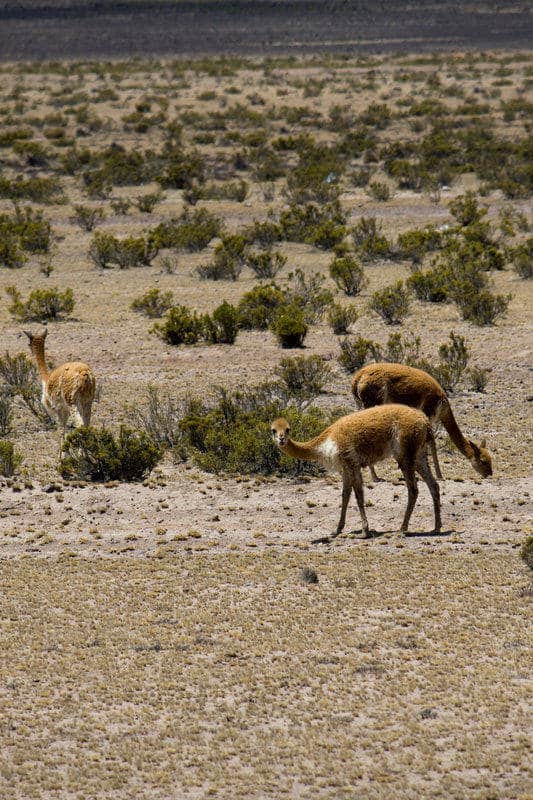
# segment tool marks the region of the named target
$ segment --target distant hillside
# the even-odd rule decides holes
[[[143,56],[193,56],[207,54],[277,55],[285,53],[339,52],[354,53],[464,49],[526,48],[531,45],[533,30],[530,3],[505,0],[466,3],[457,1],[407,2],[403,0],[236,0],[232,3],[221,0],[106,0],[0,0],[0,60],[35,60]]]

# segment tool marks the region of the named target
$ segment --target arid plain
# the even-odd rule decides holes
[[[116,430],[146,407],[148,386],[177,400],[193,395],[215,404],[215,386],[243,390],[273,378],[284,356],[320,355],[332,371],[314,403],[326,413],[354,409],[349,373],[339,365],[340,341],[324,314],[310,325],[302,350],[282,350],[271,330],[240,330],[234,344],[171,345],[151,330],[156,321],[132,310],[131,303],[155,287],[199,314],[211,313],[224,300],[236,305],[260,281],[246,262],[236,280],[200,280],[197,268],[213,260],[219,236],[200,251],[165,246],[144,266],[99,269],[89,254],[96,235],[145,238],[161,224],[204,208],[224,223],[224,235],[238,234],[258,221],[279,221],[297,191],[316,192],[316,179],[297,172],[305,148],[340,147],[339,168],[324,177],[336,187],[349,251],[360,218],[375,218],[391,247],[385,257],[364,258],[365,285],[354,298],[342,294],[329,275],[334,249],[282,238],[273,247],[287,259],[273,280],[283,287],[299,269],[308,282],[317,272],[337,302],[358,311],[348,333],[384,345],[391,333],[420,338],[420,356],[433,362],[452,331],[465,338],[470,366],[487,371],[484,391],[474,391],[466,373],[450,397],[460,428],[478,443],[485,436],[494,460],[494,475],[483,482],[439,429],[437,441],[445,481],[441,482],[443,533],[431,535],[432,501],[422,483],[409,537],[397,534],[407,492],[392,461],[377,467],[386,480],[365,488],[372,537],[358,539],[359,518],[353,502],[345,534],[326,546],[310,543],[334,530],[340,503],[339,477],[209,472],[168,452],[144,482],[64,481],[58,472],[59,429],[44,426],[17,397],[9,439],[23,459],[14,477],[0,479],[1,652],[0,657],[0,794],[7,798],[419,798],[526,799],[533,789],[530,763],[531,579],[517,552],[531,530],[531,281],[519,275],[512,258],[486,274],[492,291],[511,297],[506,314],[482,327],[462,318],[456,303],[424,303],[412,295],[403,324],[390,326],[368,307],[374,292],[412,275],[412,262],[398,249],[398,236],[429,225],[444,232],[456,223],[448,205],[472,190],[501,252],[519,247],[529,236],[530,197],[515,174],[497,184],[474,166],[453,168],[448,182],[427,174],[409,189],[391,171],[390,158],[427,158],[429,134],[475,129],[479,149],[491,137],[522,143],[531,131],[531,57],[524,52],[456,55],[258,60],[146,61],[1,66],[1,215],[15,213],[8,184],[17,176],[57,180],[60,191],[44,204],[20,194],[17,202],[51,221],[50,253],[27,253],[20,269],[0,268],[2,354],[29,352],[22,328],[40,329],[40,321],[15,319],[5,289],[13,284],[25,299],[35,289],[73,290],[74,311],[48,323],[47,355],[54,364],[81,358],[92,365],[100,388],[92,424]],[[140,153],[149,178],[106,184],[79,152],[104,152]],[[194,180],[177,189],[160,154],[179,139],[184,174],[202,164]],[[92,231],[82,228],[76,206],[103,212]],[[151,211],[140,211],[138,200],[156,193]],[[301,581],[305,567],[316,570],[318,584]],[[511,234],[502,220],[515,220]]]

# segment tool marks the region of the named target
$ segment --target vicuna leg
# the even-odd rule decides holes
[[[338,525],[334,536],[338,536],[343,530],[345,525],[346,513],[351,493],[352,485],[352,478],[349,472],[346,469],[343,473],[343,479],[342,498],[341,513]]]
[[[433,461],[435,467],[436,475],[438,480],[443,480],[443,476],[440,467],[438,459],[436,445],[435,440],[436,439],[432,438],[429,443],[431,450]]]
[[[403,521],[401,527],[401,533],[407,533],[409,524],[410,518],[418,496],[418,490],[414,466],[412,464],[403,462],[398,463],[404,477],[408,492],[408,501]]]
[[[77,403],[77,416],[77,426],[83,426],[87,427],[90,425],[92,408],[92,401],[86,402],[81,401]]]
[[[376,473],[373,465],[370,465],[369,468],[371,475],[372,480],[375,482],[380,482],[381,480],[377,475]]]
[[[362,532],[365,537],[368,536],[369,527],[364,504],[364,490],[361,469],[357,468],[353,470],[352,483],[358,506],[362,521]]]
[[[423,453],[418,456],[416,467],[417,470],[427,485],[431,494],[434,508],[435,524],[435,532],[439,532],[441,528],[440,497],[440,491],[439,486],[433,475],[429,466],[426,453]]]

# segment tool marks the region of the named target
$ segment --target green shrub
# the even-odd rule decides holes
[[[289,348],[302,347],[308,328],[303,311],[300,306],[293,303],[281,308],[269,326],[271,331],[276,337],[283,348]]]
[[[320,320],[326,308],[333,302],[333,296],[331,292],[323,287],[324,277],[318,272],[311,275],[307,279],[301,269],[297,269],[294,273],[290,273],[288,277],[291,282],[285,289],[286,303],[298,306],[303,312],[305,320],[308,324],[314,324]]]
[[[116,264],[122,269],[133,267],[149,266],[157,254],[158,246],[150,236],[146,238],[142,236],[137,237],[133,236],[120,240],[111,235],[96,232],[90,245],[89,256],[96,266],[107,269],[111,264]]]
[[[246,261],[247,256],[246,251],[246,240],[241,235],[232,235],[223,238],[222,240],[215,248],[213,261],[205,265],[198,266],[196,271],[200,279],[221,280],[229,280],[236,281],[238,278]]]
[[[3,389],[13,397],[18,396],[33,415],[46,427],[51,427],[55,424],[41,403],[41,383],[35,366],[25,353],[19,353],[12,357],[7,351],[0,360],[0,377],[4,384]]]
[[[294,169],[290,170],[287,176],[287,194],[291,203],[303,205],[308,202],[326,203],[336,199],[340,194],[339,180],[344,170],[344,166],[336,151],[327,146],[308,143],[305,147],[300,148],[299,157],[299,162]]]
[[[157,288],[150,289],[142,296],[133,301],[131,305],[132,310],[151,318],[160,318],[173,306],[173,294],[171,291],[163,292]]]
[[[259,253],[249,253],[246,257],[246,263],[253,271],[258,279],[266,279],[273,278],[282,268],[287,263],[287,258],[279,252],[274,252],[269,250]]]
[[[13,417],[13,395],[10,389],[7,385],[0,385],[0,437],[8,436],[11,433]]]
[[[270,421],[283,414],[303,439],[314,437],[335,418],[320,409],[310,408],[303,412],[293,407],[286,407],[286,394],[278,383],[267,383],[246,391],[231,393],[223,389],[218,389],[216,402],[211,404],[193,398],[190,402],[190,408],[180,422],[187,450],[199,467],[210,472],[220,472],[246,474],[269,474],[278,473],[290,475],[307,474],[318,474],[317,466],[309,462],[302,462],[286,456],[273,444],[270,433]]]
[[[391,195],[390,187],[386,183],[378,181],[371,181],[368,186],[368,192],[371,197],[376,200],[380,202],[384,202],[390,199]]]
[[[156,205],[164,199],[164,194],[159,191],[157,192],[149,193],[142,196],[137,199],[137,206],[139,210],[144,213],[151,213]]]
[[[444,302],[448,299],[448,288],[446,276],[442,270],[434,269],[424,272],[417,270],[412,275],[407,278],[406,285],[415,295],[420,301],[437,303]]]
[[[278,224],[270,221],[260,222],[255,220],[253,224],[243,229],[241,233],[246,240],[248,244],[256,244],[264,248],[271,248],[273,244],[279,242],[282,238],[282,230]]]
[[[44,321],[56,319],[70,314],[73,310],[75,304],[72,289],[67,289],[62,293],[56,287],[48,289],[38,289],[31,292],[26,301],[22,301],[20,292],[14,286],[6,287],[6,293],[12,298],[12,302],[8,309],[12,316],[21,321]]]
[[[450,344],[444,343],[439,346],[438,352],[440,361],[438,370],[440,378],[439,380],[445,391],[452,392],[461,379],[466,369],[469,358],[469,353],[463,336],[456,335],[454,331],[450,331]]]
[[[374,217],[369,218],[361,217],[353,230],[353,239],[357,254],[365,261],[388,258],[393,250],[391,244],[381,232],[381,228]]]
[[[110,204],[114,214],[119,215],[126,215],[131,205],[131,201],[126,198],[116,198],[112,199]]]
[[[330,368],[321,356],[313,355],[309,356],[284,357],[275,371],[289,396],[300,402],[313,399],[323,392],[324,385],[331,377],[332,373]]]
[[[72,221],[77,223],[82,229],[88,232],[92,231],[105,217],[105,213],[102,208],[96,207],[92,207],[81,205],[74,205],[74,214]]]
[[[463,195],[459,196],[448,204],[450,211],[460,225],[464,227],[480,221],[487,213],[488,208],[479,206],[475,195],[473,191],[468,191]]]
[[[366,282],[364,270],[359,261],[353,255],[346,255],[346,256],[334,259],[329,266],[329,272],[331,277],[339,289],[349,296],[355,296],[359,294]]]
[[[243,179],[236,181],[230,181],[219,183],[211,183],[201,186],[194,185],[184,190],[184,199],[189,203],[194,204],[200,200],[232,200],[238,202],[243,202],[246,198],[248,191],[248,185]]]
[[[239,325],[239,314],[236,308],[225,300],[221,305],[217,307],[211,316],[205,315],[203,319],[204,327],[204,335],[207,340],[213,344],[220,343],[233,344],[237,336]]]
[[[470,380],[470,387],[473,391],[480,392],[484,392],[488,382],[489,374],[489,370],[475,366],[468,369],[468,373]]]
[[[411,333],[404,336],[398,332],[394,332],[389,335],[384,353],[379,355],[382,360],[394,363],[400,363],[412,366],[417,366],[420,356],[420,352],[421,342],[420,338]],[[374,350],[375,358],[380,350],[379,345],[376,344]]]
[[[17,269],[23,266],[27,259],[19,244],[19,240],[12,234],[0,230],[0,266],[10,269]]]
[[[244,294],[237,307],[240,327],[247,329],[253,329],[264,330],[268,328],[281,307],[286,304],[286,298],[284,292],[274,284],[258,285]]]
[[[11,262],[15,263],[17,258],[15,250],[19,248],[27,252],[43,254],[49,252],[52,235],[51,223],[43,217],[42,212],[34,211],[29,207],[21,208],[16,205],[14,215],[0,214],[0,248],[3,252],[4,262],[9,261],[9,255],[11,251]]]
[[[381,290],[377,290],[373,294],[370,301],[370,308],[381,316],[386,324],[400,324],[409,312],[409,294],[401,280]]]
[[[437,249],[441,246],[442,238],[441,234],[432,226],[427,226],[423,229],[415,229],[409,230],[398,236],[397,248],[398,256],[403,259],[411,259],[413,264],[419,264],[422,262],[424,255]]]
[[[0,475],[11,478],[22,461],[22,457],[15,451],[13,443],[7,440],[0,440]]]
[[[67,479],[78,479],[96,481],[118,480],[127,482],[140,481],[149,473],[162,457],[162,449],[145,432],[136,432],[122,425],[117,438],[108,430],[104,428],[98,430],[91,428],[79,428],[68,435],[64,443],[59,470],[62,476]]]
[[[190,344],[196,343],[202,336],[204,327],[202,318],[195,312],[182,305],[171,307],[168,312],[162,324],[154,326],[153,331],[159,334],[164,340],[173,345]]]
[[[158,181],[163,188],[180,189],[187,189],[194,185],[194,181],[203,181],[205,170],[205,164],[203,156],[197,151],[186,151],[179,145],[170,145],[166,150],[164,155],[165,161],[163,170],[157,178]]]
[[[334,334],[337,335],[345,334],[348,332],[348,328],[358,319],[358,313],[354,306],[343,306],[337,303],[333,303],[329,309],[327,317]]]
[[[377,352],[377,343],[359,336],[352,338],[345,338],[339,342],[341,351],[338,357],[338,361],[343,370],[350,374],[352,374],[363,366],[370,357],[378,361],[381,354]]]
[[[159,249],[166,248],[173,248],[186,250],[194,252],[204,249],[214,237],[222,235],[223,224],[220,219],[205,209],[199,209],[192,211],[185,209],[181,216],[176,220],[170,220],[162,223],[150,232],[149,238]]]
[[[310,203],[304,206],[293,204],[281,214],[279,223],[283,238],[289,241],[301,242],[328,249],[341,242],[346,234],[345,222],[346,218],[339,206],[334,203],[322,206]]]
[[[511,295],[494,294],[487,289],[480,289],[466,292],[456,297],[456,302],[459,308],[462,318],[479,326],[492,325],[499,318],[506,314]]]
[[[513,248],[511,248],[509,256],[515,270],[520,277],[524,279],[529,279],[533,277],[533,237],[529,237],[525,242]]]
[[[520,557],[529,568],[533,570],[533,536],[528,536],[522,546],[520,550]]]
[[[27,165],[31,167],[37,167],[41,168],[48,167],[52,156],[51,152],[42,143],[35,141],[16,141],[13,146],[13,150],[15,154],[25,159]]]

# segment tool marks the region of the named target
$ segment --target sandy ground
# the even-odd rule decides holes
[[[461,428],[478,442],[485,435],[494,458],[494,477],[482,482],[439,431],[443,532],[433,536],[431,502],[422,483],[409,537],[397,534],[407,494],[392,463],[377,467],[384,480],[365,489],[372,537],[361,540],[356,506],[350,508],[346,533],[330,544],[312,545],[313,539],[333,532],[341,504],[338,478],[291,479],[214,475],[166,458],[143,484],[69,485],[57,476],[58,430],[45,430],[18,405],[13,440],[24,460],[17,476],[0,482],[0,796],[15,800],[257,798],[317,798],[526,800],[533,792],[528,756],[530,742],[531,580],[517,550],[531,532],[531,284],[509,269],[492,276],[497,291],[513,294],[508,314],[492,328],[478,328],[461,320],[455,307],[414,303],[401,331],[421,335],[423,354],[433,359],[452,329],[466,338],[473,364],[491,370],[484,394],[462,386],[451,400]],[[284,353],[269,332],[241,332],[234,346],[171,347],[149,332],[153,323],[130,310],[131,301],[155,285],[199,311],[210,311],[225,298],[234,303],[257,282],[246,269],[236,283],[198,282],[193,269],[213,253],[177,254],[174,274],[165,274],[159,258],[147,269],[97,271],[86,254],[92,237],[71,221],[74,203],[100,205],[108,215],[99,229],[118,235],[138,233],[183,210],[181,192],[168,190],[152,214],[113,215],[108,200],[88,202],[77,176],[63,179],[68,203],[42,207],[56,234],[51,278],[45,278],[36,257],[20,270],[0,270],[2,351],[26,351],[21,325],[11,318],[3,289],[15,283],[24,296],[37,287],[73,288],[77,304],[72,318],[49,325],[48,355],[55,364],[78,357],[91,362],[102,389],[93,422],[116,428],[154,385],[177,396],[209,393],[215,385],[252,385],[271,376]],[[132,65],[122,74],[74,67],[68,77],[55,70],[24,73],[4,66],[2,90],[10,115],[19,101],[26,115],[54,114],[53,94],[71,85],[93,94],[112,84],[119,98],[94,105],[106,125],[84,141],[96,149],[115,141],[138,149],[160,146],[161,132],[125,133],[121,121],[154,83],[171,101],[170,117],[192,109],[225,109],[226,90],[261,94],[267,104],[308,105],[324,115],[335,102],[352,102],[355,110],[431,91],[421,86],[437,67],[396,60],[367,65],[296,67],[277,71],[250,69],[219,75],[192,71],[177,88],[173,72]],[[391,239],[410,227],[450,222],[448,201],[480,183],[470,173],[443,190],[437,203],[419,193],[395,190],[388,203],[378,203],[363,189],[348,185],[340,199],[354,224],[361,215],[376,215]],[[494,53],[474,66],[459,55],[438,63],[443,85],[461,83],[467,95],[480,86],[494,104],[496,125],[517,136],[521,120],[503,126],[499,107],[530,74],[527,55],[509,61]],[[386,261],[366,266],[368,285],[355,302],[360,314],[352,332],[384,343],[391,331],[366,306],[373,291],[409,274],[407,262]],[[312,327],[303,353],[326,356],[334,374],[318,404],[352,408],[348,377],[337,364],[338,340],[324,322]],[[283,206],[282,181],[277,182],[272,203],[254,183],[244,203],[206,201],[232,231]],[[332,255],[306,245],[281,243],[288,262],[279,280],[296,268],[326,274]],[[493,224],[506,201],[497,190],[482,198]],[[115,188],[112,196],[137,197],[156,186]],[[303,96],[308,77],[325,82],[319,96]],[[406,123],[395,120],[383,141],[407,133]],[[318,584],[302,584],[303,567],[317,570]],[[19,163],[3,149],[3,167],[12,175]],[[269,121],[268,136],[278,135],[284,121]],[[528,214],[528,200],[515,200],[514,208]],[[10,202],[0,199],[0,212],[13,211]]]

